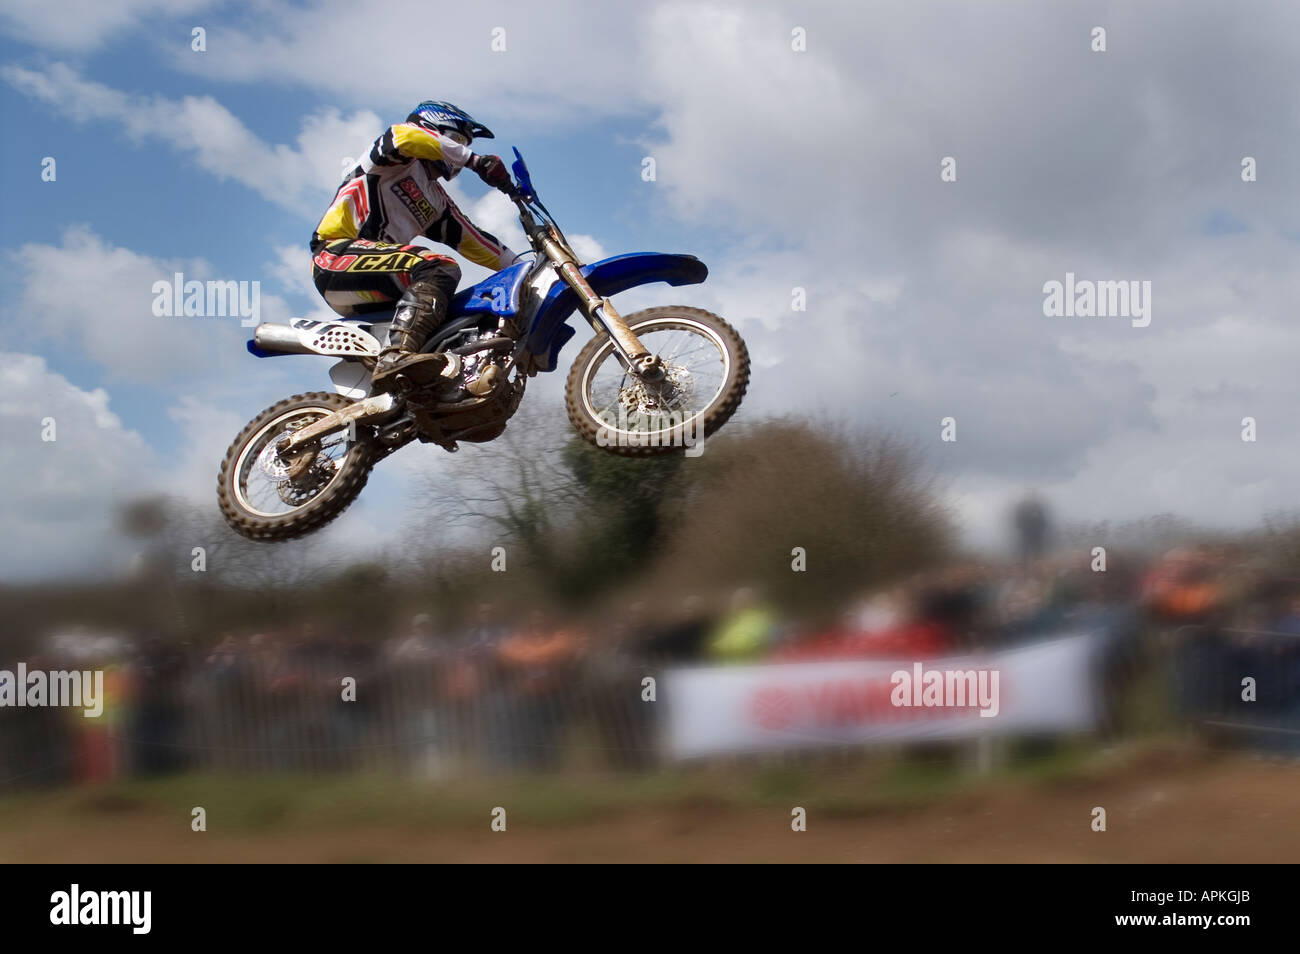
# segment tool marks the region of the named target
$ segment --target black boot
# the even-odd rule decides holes
[[[372,377],[372,391],[378,392],[390,389],[397,375],[401,374],[419,386],[433,385],[450,362],[442,353],[421,353],[420,349],[446,317],[447,301],[446,294],[430,281],[419,281],[410,285],[399,300],[384,348],[378,357]]]

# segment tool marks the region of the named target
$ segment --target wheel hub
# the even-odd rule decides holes
[[[267,444],[259,454],[257,465],[269,481],[274,484],[278,495],[284,503],[297,506],[309,499],[332,478],[337,466],[332,460],[320,457],[321,446],[319,441],[311,441],[283,454],[279,448],[291,433],[307,422],[296,422],[286,427],[283,432]]]
[[[660,380],[652,383],[639,379],[619,392],[619,403],[629,411],[644,414],[679,410],[688,404],[691,394],[691,376],[689,371],[682,367],[664,363],[662,367],[663,375]]]
[[[309,470],[320,452],[320,445],[318,441],[311,441],[285,453],[280,452],[279,447],[293,430],[291,427],[265,446],[258,457],[258,465],[266,477],[277,485],[300,480]]]

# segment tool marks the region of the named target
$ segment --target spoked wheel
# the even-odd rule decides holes
[[[347,398],[334,393],[316,392],[287,398],[264,411],[248,424],[228,449],[219,474],[218,498],[223,516],[235,531],[251,539],[268,541],[290,539],[316,529],[338,516],[361,493],[375,460],[373,448],[365,434],[351,440],[346,429],[313,441],[286,455],[276,451],[279,439],[351,403]]]
[[[659,357],[665,372],[659,381],[644,381],[622,367],[608,335],[598,335],[583,348],[570,372],[566,387],[566,404],[570,420],[585,439],[614,453],[637,456],[668,452],[690,446],[715,432],[732,416],[744,395],[749,379],[749,359],[744,342],[723,318],[702,310],[683,307],[659,307],[638,312],[624,319],[648,350]]]

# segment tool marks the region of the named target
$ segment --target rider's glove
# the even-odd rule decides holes
[[[480,155],[474,154],[467,164],[488,185],[510,194],[513,190],[513,184],[505,163],[496,155]]]

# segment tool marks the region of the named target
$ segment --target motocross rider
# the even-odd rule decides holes
[[[517,256],[492,235],[476,227],[454,203],[437,180],[453,178],[467,166],[489,185],[510,194],[514,190],[504,162],[496,155],[478,155],[469,148],[475,138],[493,138],[493,133],[458,107],[446,102],[422,101],[403,122],[389,127],[346,177],[312,235],[313,282],[329,306],[344,318],[387,309],[397,300],[394,318],[373,372],[372,391],[388,390],[400,372],[418,385],[432,384],[443,372],[455,376],[447,355],[419,351],[444,318],[462,274],[455,260],[410,242],[419,235],[451,247],[469,260],[495,271],[511,265]]]

